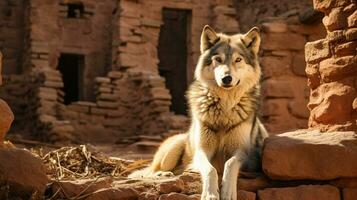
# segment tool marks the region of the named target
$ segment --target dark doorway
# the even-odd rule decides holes
[[[67,17],[70,18],[83,18],[84,13],[85,9],[83,4],[81,3],[69,3],[68,6],[68,10]]]
[[[169,89],[172,96],[172,101],[171,110],[178,114],[187,114],[187,105],[185,97],[185,93],[187,89],[187,40],[191,12],[187,10],[171,9],[163,8],[163,25],[161,26],[158,50],[159,58],[160,61],[159,66],[159,72],[161,76],[165,77],[166,81],[166,87]]]
[[[60,58],[59,59],[59,66],[58,68],[61,73],[63,78],[64,86],[63,90],[65,94],[64,100],[64,104],[68,105],[72,102],[80,100],[82,95],[81,92],[81,88],[83,84],[83,75],[84,57],[83,55],[71,54],[61,54]]]

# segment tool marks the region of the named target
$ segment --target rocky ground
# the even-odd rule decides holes
[[[150,162],[149,154],[140,154],[149,150],[153,150],[156,142],[145,139],[124,148],[115,148],[108,146],[89,145],[69,146],[60,148],[48,147],[43,148],[33,147],[28,150],[14,147],[10,142],[4,142],[0,151],[0,199],[122,199],[183,200],[200,199],[201,187],[199,173],[188,172],[172,177],[162,177],[155,179],[149,179],[133,180],[126,177],[131,171],[144,167]],[[269,200],[273,199],[302,200],[320,199],[325,200],[354,199],[357,192],[357,135],[353,132],[339,132],[323,133],[311,130],[300,130],[269,137],[265,142],[263,153],[263,173],[253,173],[241,172],[237,188],[239,200]],[[133,158],[145,157],[149,159],[141,159],[135,160],[119,158],[126,153],[132,151],[127,156]]]

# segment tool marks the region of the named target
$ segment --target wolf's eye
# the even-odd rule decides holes
[[[216,57],[214,58],[216,62],[217,60],[218,63],[222,63],[222,59],[219,57]]]
[[[235,61],[237,63],[241,61],[242,59],[238,57]]]

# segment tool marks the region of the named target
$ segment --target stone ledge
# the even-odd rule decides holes
[[[323,133],[313,130],[299,130],[273,136],[266,139],[263,150],[262,161],[263,166],[262,167],[266,175],[272,179],[279,180],[329,180],[346,177],[357,177],[357,134],[353,132],[335,132]]]

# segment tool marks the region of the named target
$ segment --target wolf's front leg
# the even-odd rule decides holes
[[[208,152],[204,152],[204,150],[198,150],[195,154],[194,159],[194,163],[196,170],[197,168],[200,173],[202,178],[202,189],[201,200],[219,200],[219,195],[218,190],[219,192],[218,179],[218,175],[216,170],[209,161],[212,156],[213,153]]]
[[[222,180],[221,196],[221,200],[237,200],[237,184],[238,174],[242,163],[246,156],[244,152],[239,150],[238,150],[232,157],[225,162],[224,170]]]

